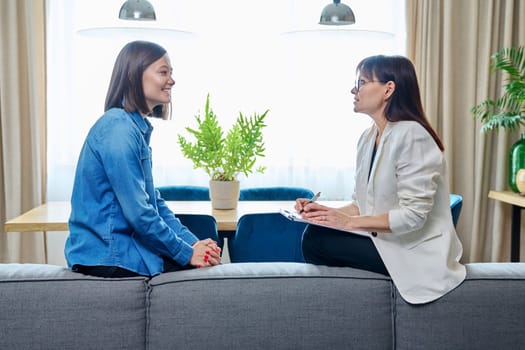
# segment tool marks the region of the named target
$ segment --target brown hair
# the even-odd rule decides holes
[[[166,54],[166,50],[159,45],[151,42],[143,41],[133,41],[124,46],[117,57],[113,70],[108,90],[106,97],[104,110],[106,111],[112,108],[122,108],[128,112],[139,112],[143,114],[150,114],[155,117],[167,118],[168,110],[167,105],[161,105],[154,107],[153,111],[149,111],[145,98],[142,81],[144,71],[153,63]]]
[[[404,120],[412,120],[417,122],[423,126],[431,135],[442,152],[444,150],[444,146],[440,138],[427,119],[424,111],[422,105],[419,87],[414,67],[411,61],[405,57],[396,55],[394,56],[377,55],[363,59],[358,65],[356,70],[369,79],[375,78],[383,83],[390,81],[394,82],[396,87],[394,92],[388,101],[385,110],[386,120],[393,122]]]

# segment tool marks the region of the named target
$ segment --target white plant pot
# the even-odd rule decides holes
[[[210,180],[210,197],[213,209],[236,209],[238,203],[240,192],[240,181],[214,181]]]

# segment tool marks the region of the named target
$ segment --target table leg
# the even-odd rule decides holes
[[[47,237],[47,231],[43,231],[44,245],[44,263],[47,264],[48,262],[48,249],[47,244],[48,246]]]
[[[511,262],[520,262],[520,246],[521,212],[521,206],[512,205],[512,215],[511,238]]]

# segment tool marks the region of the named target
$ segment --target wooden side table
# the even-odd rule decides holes
[[[521,221],[521,211],[525,206],[525,197],[511,191],[490,191],[488,197],[508,204],[512,205],[511,239],[511,262],[520,262],[520,239],[521,231],[520,233]]]

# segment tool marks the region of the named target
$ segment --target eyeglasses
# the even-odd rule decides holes
[[[354,87],[357,93],[358,92],[359,92],[362,86],[368,83],[374,82],[378,82],[383,83],[380,81],[374,80],[370,80],[366,81],[362,79],[356,79]]]

